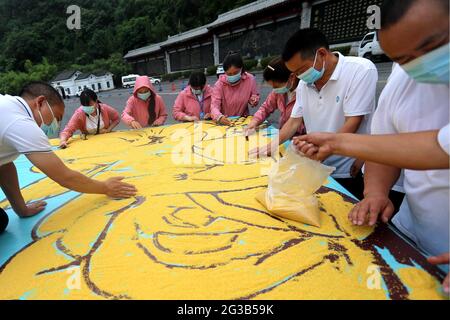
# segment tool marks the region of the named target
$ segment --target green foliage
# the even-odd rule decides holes
[[[175,80],[179,79],[183,77],[183,72],[173,72],[175,73],[165,74],[161,76],[162,81],[168,81],[173,82]],[[189,73],[190,75],[190,70]]]
[[[179,79],[183,77],[183,72],[175,72],[171,74],[172,76],[172,81],[175,80]]]
[[[258,61],[254,59],[247,59],[249,60],[244,60],[244,66],[245,70],[250,71],[254,69],[255,69],[258,64]]]
[[[67,17],[66,10],[68,6],[74,4],[72,0],[54,0],[50,1],[38,0],[0,0],[0,75],[0,93],[17,94],[26,82],[34,80],[50,81],[58,71],[72,69],[87,72],[108,71],[113,73],[116,86],[121,86],[121,76],[131,73],[131,67],[121,59],[127,51],[166,39],[168,35],[173,35],[211,22],[221,13],[249,3],[254,0],[223,0],[219,1],[199,0],[118,0],[102,1],[80,0],[75,3],[81,7],[81,30],[68,30],[66,26]],[[176,72],[162,77],[162,79],[171,81],[189,77],[190,72]],[[214,75],[217,67],[211,66],[208,70],[208,75]],[[249,70],[257,65],[248,61]]]
[[[215,65],[211,66],[208,66],[207,69],[207,73],[206,71],[207,76],[211,76],[216,74],[217,70],[217,66]]]
[[[263,69],[267,68],[268,64],[269,66],[270,61],[271,61],[277,57],[275,56],[269,56],[265,58],[262,58],[261,61],[261,65]]]
[[[42,62],[38,64],[34,64],[29,60],[24,61],[24,72],[8,71],[0,74],[0,93],[5,94],[17,95],[22,87],[28,82],[33,81],[48,81],[56,75],[57,71],[56,65],[49,64],[45,57]]]
[[[164,81],[170,81],[170,74],[165,74],[161,75],[161,80]]]
[[[50,1],[38,0],[0,0],[0,73],[6,73],[10,71],[25,72],[25,61],[29,60],[34,64],[39,64],[44,56],[61,71],[75,64],[87,69],[104,68],[115,68],[107,70],[114,73],[116,77],[125,72],[121,57],[129,50],[165,40],[168,35],[173,35],[208,23],[216,19],[218,14],[246,4],[254,0],[223,0],[219,1],[199,0],[113,0],[105,1],[77,0],[75,4],[81,7],[81,30],[67,30],[66,23],[69,15],[65,13],[68,6],[74,4],[73,0],[54,0]],[[118,63],[117,68],[113,62]]]
[[[330,50],[334,52],[336,51],[341,53],[342,55],[347,56],[348,56],[351,50],[351,46],[349,45],[350,46],[337,47]]]
[[[193,71],[186,71],[182,72],[182,78],[189,78],[192,72]]]
[[[20,88],[24,86],[23,85],[29,81],[27,74],[20,72],[8,71],[8,72],[0,74],[0,93],[3,94],[17,95],[20,92]]]

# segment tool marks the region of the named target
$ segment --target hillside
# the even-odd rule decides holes
[[[128,50],[166,39],[168,35],[172,35],[214,21],[219,14],[253,1],[250,0],[223,0],[219,1],[199,0],[111,0],[107,1],[93,0],[53,0],[49,1],[37,0],[0,0],[0,72],[0,92],[11,91],[11,81],[23,82],[23,79],[9,79],[21,73],[30,74],[35,69],[44,69],[45,77],[49,77],[57,71],[73,67],[81,68],[85,71],[113,66],[122,70],[128,67],[121,64],[121,58]],[[81,7],[81,30],[68,30],[66,22],[69,16],[66,12],[67,7],[74,4]],[[34,78],[42,78],[39,74]]]

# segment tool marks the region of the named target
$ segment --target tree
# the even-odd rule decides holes
[[[208,23],[216,19],[218,14],[248,3],[253,0],[223,0],[219,1],[201,0],[115,0],[103,1],[79,0],[75,3],[81,7],[81,30],[68,30],[66,26],[67,15],[66,8],[73,4],[73,0],[54,0],[50,1],[38,0],[0,0],[0,69],[0,73],[17,72],[25,72],[25,63],[28,59],[34,64],[39,64],[45,57],[60,70],[66,69],[74,64],[84,66],[100,64],[105,66],[104,62],[109,60],[111,68],[116,68],[112,63],[118,63],[119,74],[125,70],[121,58],[127,51],[153,43],[164,41],[167,37]]]

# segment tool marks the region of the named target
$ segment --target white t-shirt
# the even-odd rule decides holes
[[[441,129],[449,123],[449,85],[435,85],[418,83],[408,76],[398,64],[395,68],[380,97],[378,107],[374,114],[372,122],[372,134],[389,134],[436,130]],[[393,217],[393,224],[415,242],[419,248],[429,254],[438,255],[449,251],[449,170],[430,170],[424,171],[404,170],[404,189],[406,193],[406,199],[403,203],[398,214]],[[445,130],[441,130],[440,143],[443,148],[447,142],[448,149],[448,135],[445,143]],[[412,146],[415,141],[411,141]]]
[[[450,154],[449,138],[450,132],[450,126],[448,123],[445,127],[440,130],[438,137],[438,142],[444,151],[448,154]]]
[[[334,53],[340,58],[331,78],[319,92],[314,85],[308,85],[304,81],[300,81],[297,89],[297,99],[291,115],[292,118],[299,118],[303,117],[306,129],[308,133],[320,132],[330,132],[334,133],[339,131],[345,123],[345,118],[355,116],[365,116],[357,132],[360,133],[369,133],[369,128],[370,114],[374,112],[375,106],[376,87],[378,79],[378,73],[374,64],[369,60],[363,58],[353,57],[345,57],[339,53]],[[323,162],[325,165],[336,167],[336,171],[331,175],[335,178],[350,178],[350,169],[355,159],[338,156],[332,156]]]
[[[371,134],[379,135],[388,134],[394,134],[398,133],[392,124],[386,123],[384,119],[380,119],[380,113],[375,112],[372,119],[371,126]],[[396,77],[396,73],[393,72],[398,65],[397,63],[393,63],[391,71],[391,74],[387,80],[387,82],[383,92],[379,99],[377,108],[389,108],[389,105],[385,105],[392,103],[389,95],[391,95],[395,88],[391,85],[387,85],[393,76]],[[404,170],[401,170],[399,178],[395,184],[392,188],[392,190],[403,193],[405,193],[403,185],[404,177]],[[376,120],[373,119],[377,116]],[[400,100],[396,102],[401,102]]]
[[[99,114],[98,110],[95,116],[89,115],[90,116],[86,116],[86,130],[87,130],[89,134],[96,134],[97,132],[97,126],[99,125],[99,131],[100,130],[104,129],[105,125],[104,124],[103,117],[100,115]],[[100,116],[100,126],[99,123],[98,122]]]
[[[6,95],[0,95],[0,166],[14,161],[20,154],[29,154],[39,152],[51,152],[51,147],[47,137],[44,133],[38,126],[33,118],[31,110],[23,98]]]

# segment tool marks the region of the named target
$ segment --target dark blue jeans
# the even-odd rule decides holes
[[[9,220],[8,216],[4,210],[0,208],[0,234],[5,230],[9,222]]]

